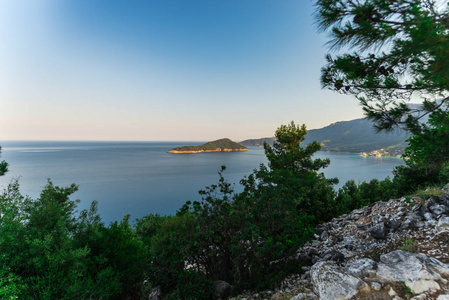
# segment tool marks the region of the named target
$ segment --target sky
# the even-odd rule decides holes
[[[318,32],[313,19],[314,1],[310,0],[114,0],[0,0],[0,140],[93,140],[164,141],[207,141],[227,137],[237,141],[272,136],[278,126],[292,122],[306,125],[308,129],[320,128],[335,122],[363,117],[362,109],[355,98],[339,94],[320,88],[320,69],[325,63],[327,34]]]

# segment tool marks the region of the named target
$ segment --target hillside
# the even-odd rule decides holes
[[[304,274],[291,274],[274,290],[255,293],[248,292],[233,299],[313,299],[317,300],[350,299],[362,300],[381,299],[435,299],[440,300],[449,299],[449,254],[447,241],[449,237],[449,184],[440,191],[434,189],[426,195],[415,195],[373,204],[353,211],[318,226],[314,240],[310,241],[298,250],[295,256],[302,263]]]
[[[371,122],[364,118],[347,121],[337,122],[323,128],[309,130],[304,143],[307,144],[313,141],[321,142],[323,151],[335,151],[355,153],[366,152],[370,152],[376,150],[395,146],[394,149],[390,151],[396,154],[402,153],[405,146],[405,142],[407,135],[405,131],[396,131],[389,133],[377,133],[373,127]],[[274,141],[274,138],[264,138],[262,139],[253,139],[242,141],[241,145],[263,145],[264,140],[271,145]]]
[[[217,140],[198,146],[189,146],[177,147],[167,152],[170,153],[176,154],[189,153],[195,153],[216,152],[227,152],[242,151],[246,151],[249,149],[235,142],[234,142],[227,138]]]
[[[252,139],[245,140],[239,143],[246,146],[263,146],[264,142],[266,142],[271,145],[274,143],[275,139],[274,137],[266,137],[268,138]]]

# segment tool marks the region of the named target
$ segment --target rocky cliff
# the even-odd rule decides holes
[[[449,254],[448,250],[449,232],[449,183],[440,195],[415,196],[381,202],[356,210],[349,214],[341,216],[318,227],[314,240],[297,251],[296,258],[303,262],[305,273],[292,275],[285,279],[277,290],[243,295],[233,299],[289,299],[293,300],[306,299],[320,299],[324,300],[343,299],[449,299]]]

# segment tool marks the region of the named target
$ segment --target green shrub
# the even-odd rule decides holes
[[[374,179],[369,182],[363,182],[356,184],[354,180],[347,181],[338,191],[336,199],[336,215],[348,213],[355,209],[363,207],[379,201],[385,201],[400,196],[399,189],[397,182],[393,180],[388,178],[381,180]]]

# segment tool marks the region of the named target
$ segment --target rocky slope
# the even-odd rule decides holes
[[[303,262],[305,273],[292,275],[285,279],[278,290],[242,295],[233,299],[295,299],[321,299],[325,300],[342,299],[449,299],[449,254],[448,250],[449,232],[449,183],[439,196],[415,196],[381,202],[356,210],[350,214],[341,216],[321,225],[317,230],[314,241],[307,244],[297,252],[296,258]]]

